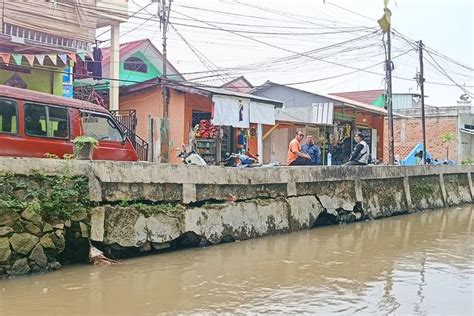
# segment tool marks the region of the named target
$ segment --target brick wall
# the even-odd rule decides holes
[[[440,140],[442,134],[450,131],[453,135],[453,140],[449,145],[449,159],[457,160],[457,116],[447,116],[445,117],[430,117],[426,118],[426,139],[428,151],[432,157],[442,160],[446,160],[446,146]],[[406,119],[394,118],[394,139],[395,155],[399,155],[400,159],[404,159],[409,152],[418,144],[423,142],[421,118]],[[388,142],[384,143],[384,161],[388,163]],[[384,139],[388,140],[388,129],[387,120],[385,118]]]

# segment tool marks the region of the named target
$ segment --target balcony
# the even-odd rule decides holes
[[[59,51],[74,52],[81,50],[87,50],[89,44],[94,43],[96,29],[101,27],[123,22],[128,19],[128,0],[79,0],[75,1],[65,0],[59,0],[48,2],[38,2],[33,4],[29,2],[21,2],[14,0],[6,0],[0,3],[0,14],[3,18],[0,28],[0,44],[2,52],[43,53]]]
[[[97,12],[97,27],[99,28],[111,25],[111,24],[125,22],[128,20],[128,0],[97,0],[96,2]]]

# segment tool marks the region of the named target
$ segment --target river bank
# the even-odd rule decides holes
[[[409,314],[472,315],[474,243],[474,208],[468,207],[444,209],[346,225],[337,225],[203,248],[197,248],[123,260],[121,264],[108,267],[97,267],[89,265],[70,265],[56,272],[0,281],[0,309],[8,315],[102,315],[211,314],[357,314]]]
[[[47,159],[22,159],[0,158],[1,205],[0,210],[0,275],[5,277],[52,270],[59,267],[59,262],[86,262],[89,240],[110,257],[123,258],[171,249],[198,247],[296,231],[332,224],[380,218],[426,210],[472,203],[473,189],[471,174],[474,170],[474,166],[356,167],[286,167],[244,170],[233,168],[163,165],[98,161],[67,161]]]

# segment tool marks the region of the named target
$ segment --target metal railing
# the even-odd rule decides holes
[[[136,133],[137,120],[136,114],[136,110],[109,110],[109,112],[113,115],[116,120],[123,124],[126,128],[134,133]]]
[[[148,161],[149,144],[139,136],[136,133],[136,127],[137,123],[136,112],[135,110],[112,110],[111,113],[114,117],[120,129],[127,135],[135,149],[138,155],[140,161]]]

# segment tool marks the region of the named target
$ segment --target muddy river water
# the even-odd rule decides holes
[[[297,233],[262,238],[204,248],[191,249],[126,260],[122,264],[108,267],[97,267],[86,265],[67,266],[58,272],[0,281],[0,315],[108,315],[203,314],[215,313],[242,314],[266,313],[271,314],[289,314],[293,313],[326,314],[339,312],[345,314],[450,314],[473,315],[474,309],[474,205],[460,208],[433,211],[368,222],[324,227]]]

